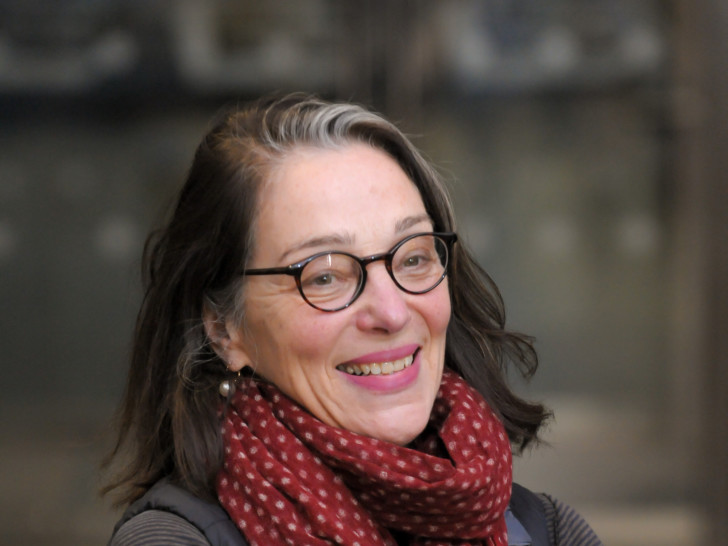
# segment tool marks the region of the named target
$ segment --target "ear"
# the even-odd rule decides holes
[[[223,360],[229,370],[235,372],[239,371],[246,366],[250,366],[252,362],[242,330],[234,324],[232,320],[224,318],[207,306],[203,310],[203,321],[206,333],[216,354]]]

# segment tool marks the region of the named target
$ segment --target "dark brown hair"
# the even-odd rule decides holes
[[[222,115],[200,143],[173,213],[165,227],[151,234],[145,247],[143,264],[144,296],[137,320],[129,376],[119,414],[119,431],[115,447],[105,463],[120,468],[102,491],[119,490],[119,503],[127,503],[139,497],[162,476],[169,476],[198,496],[210,499],[214,494],[214,480],[222,461],[218,386],[226,373],[225,364],[215,355],[203,325],[203,309],[213,309],[216,314],[242,323],[244,308],[241,272],[253,250],[257,198],[270,168],[299,146],[336,149],[358,141],[384,151],[396,160],[418,188],[436,231],[456,231],[451,203],[441,177],[394,125],[357,105],[330,103],[311,96],[296,94],[278,98],[266,98],[243,109],[235,109]],[[456,244],[449,273],[452,316],[447,332],[446,363],[482,393],[502,419],[514,447],[519,450],[537,438],[538,430],[549,415],[542,405],[529,403],[517,396],[507,384],[507,369],[513,365],[526,378],[536,372],[537,358],[529,338],[505,330],[504,304],[495,284],[462,244]]]

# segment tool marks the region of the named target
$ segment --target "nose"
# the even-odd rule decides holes
[[[363,330],[375,330],[390,333],[394,333],[404,328],[411,318],[411,311],[407,302],[408,295],[397,287],[387,271],[384,262],[370,264],[367,269],[367,279],[362,294],[358,297],[357,326]]]

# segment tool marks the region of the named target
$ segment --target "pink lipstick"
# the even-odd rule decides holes
[[[394,392],[405,388],[411,384],[417,379],[421,365],[421,358],[417,345],[413,344],[394,349],[367,354],[337,366],[338,370],[345,374],[346,379],[358,386],[378,392]]]

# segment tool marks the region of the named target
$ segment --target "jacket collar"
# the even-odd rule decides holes
[[[508,546],[532,546],[532,541],[531,537],[529,534],[513,513],[509,507],[505,514],[508,536]]]

